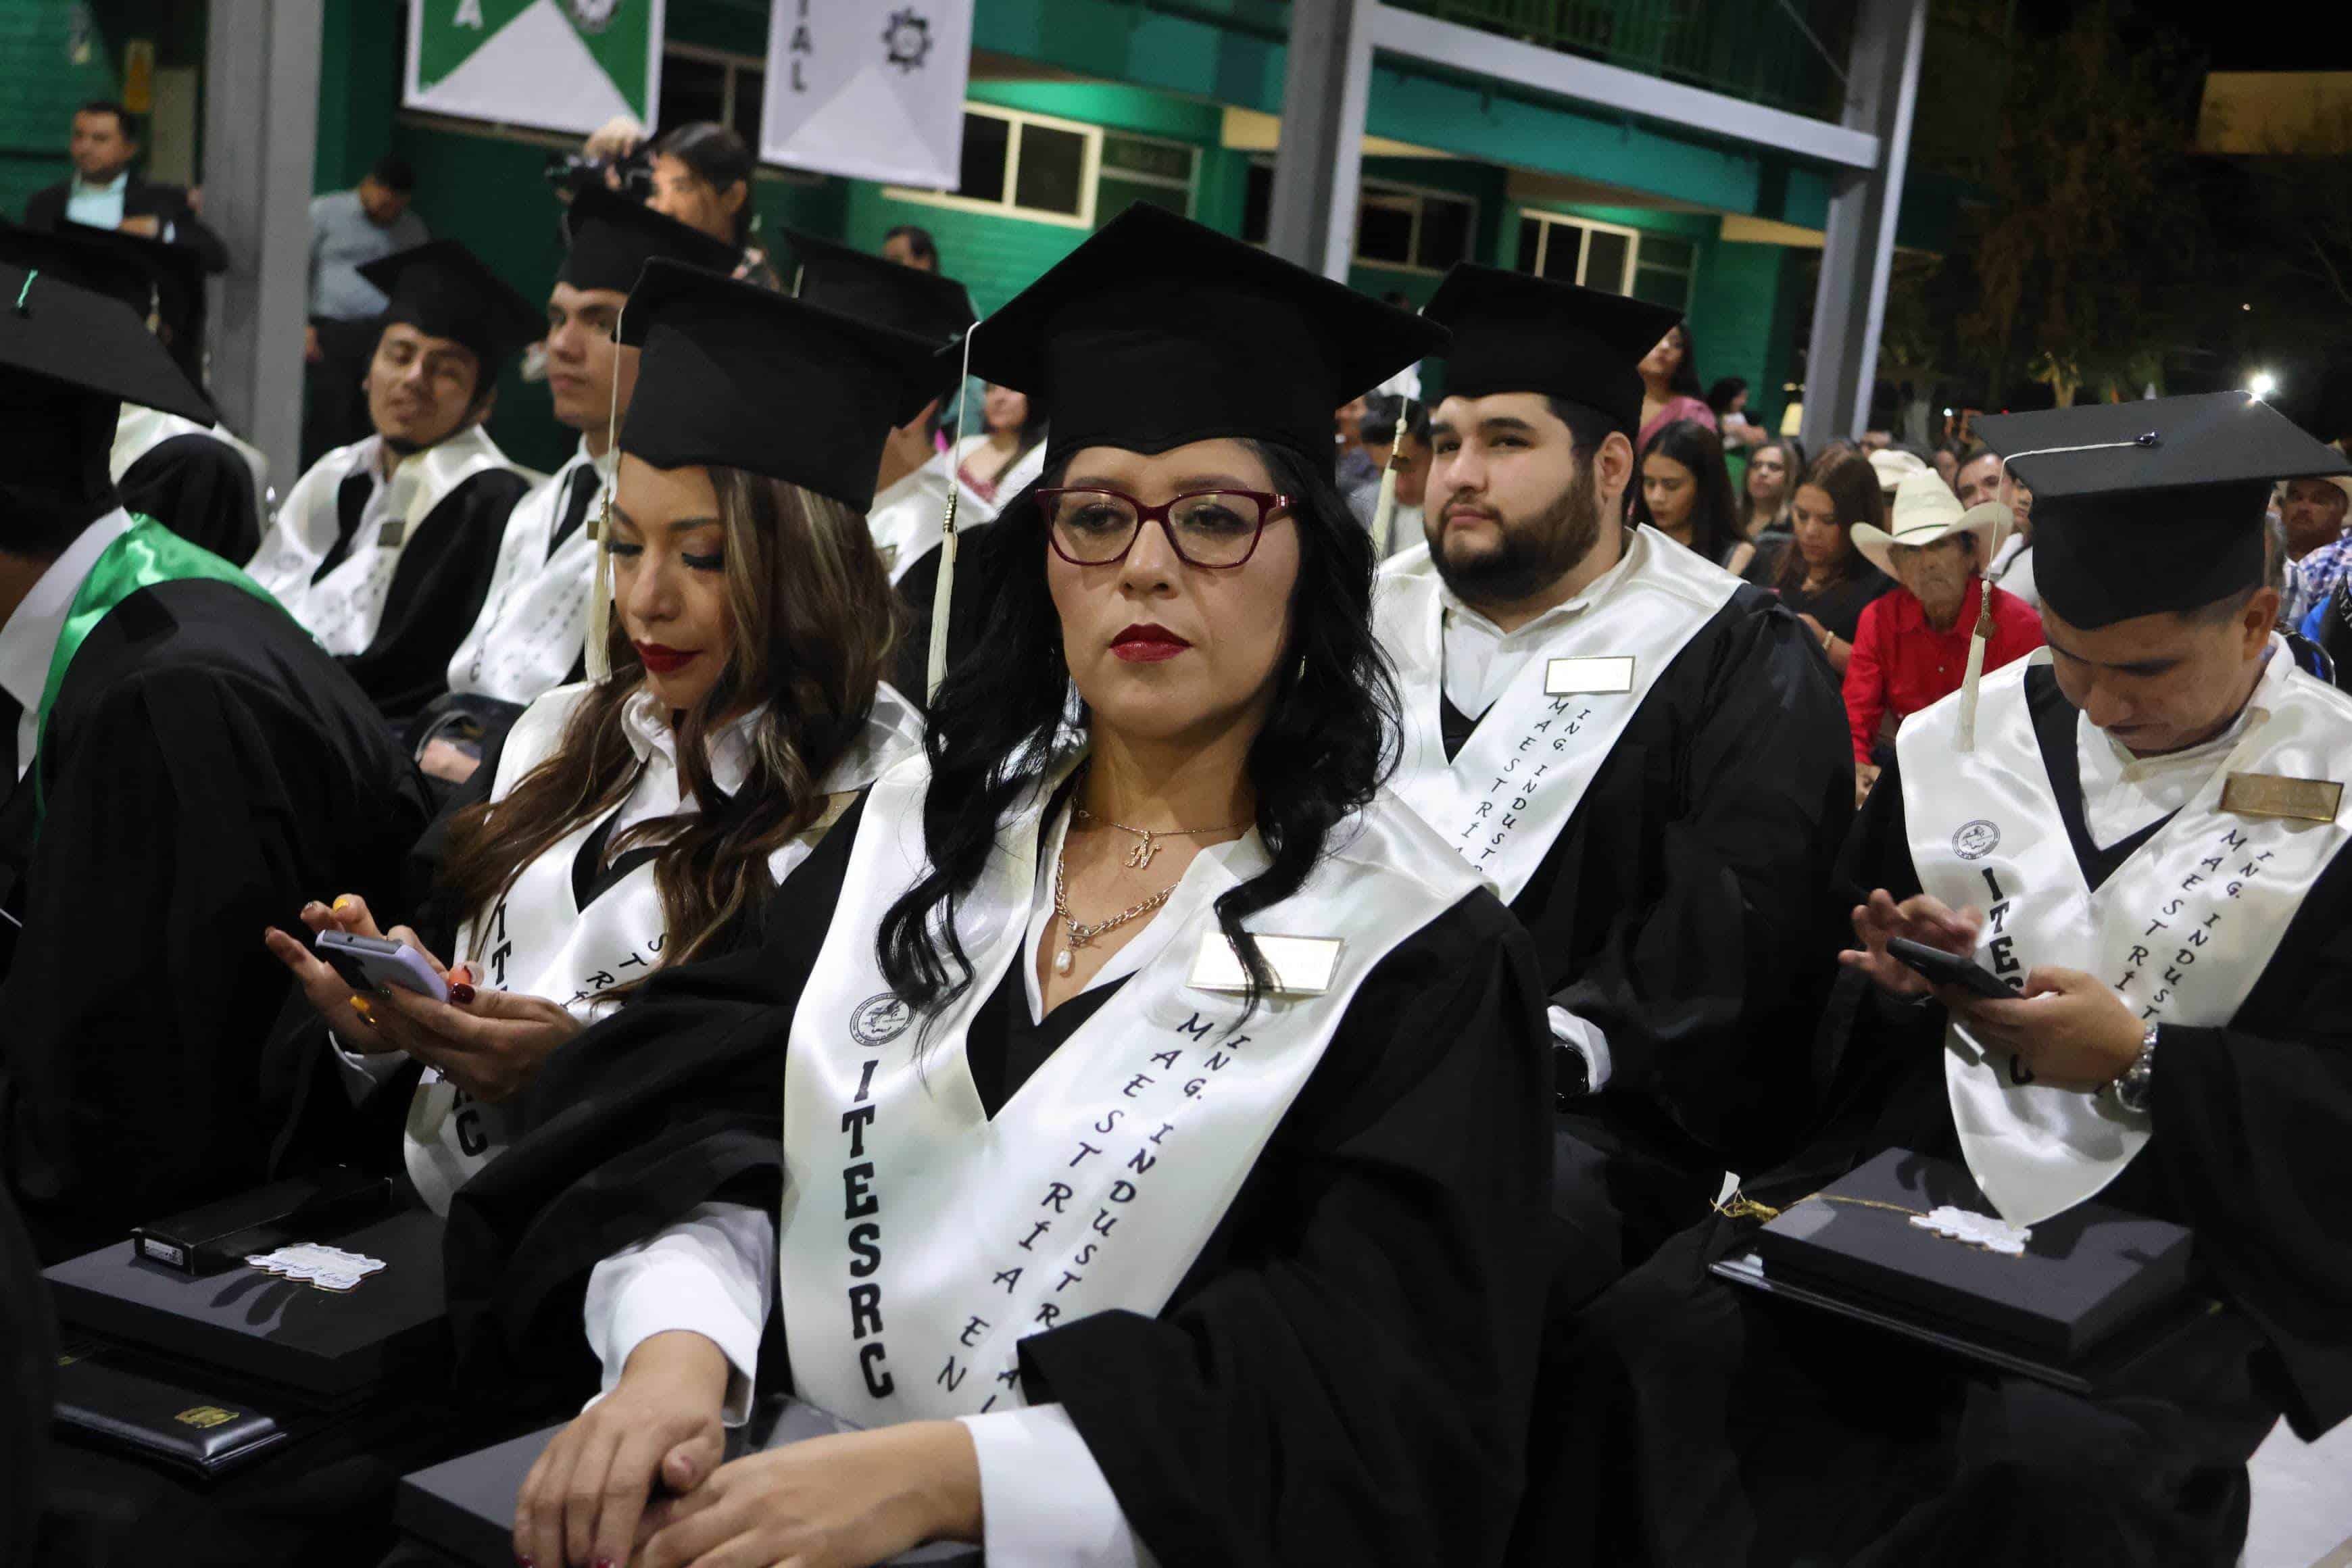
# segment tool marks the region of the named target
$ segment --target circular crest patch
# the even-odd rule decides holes
[[[1961,859],[1973,861],[1991,853],[2000,845],[2000,834],[1996,825],[1987,819],[1973,819],[1961,826],[1953,835],[1952,845],[1955,852]]]
[[[911,1009],[893,994],[886,992],[866,1000],[854,1011],[849,1030],[856,1043],[868,1048],[877,1048],[889,1043],[904,1033],[911,1021]]]

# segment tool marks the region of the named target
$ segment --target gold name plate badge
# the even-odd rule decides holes
[[[2226,778],[2221,802],[2222,809],[2242,815],[2333,823],[2336,817],[2345,786],[2340,782],[2235,772]]]

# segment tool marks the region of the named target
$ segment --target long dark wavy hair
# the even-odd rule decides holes
[[[679,724],[677,751],[684,781],[699,806],[652,859],[665,921],[664,966],[729,950],[746,932],[773,888],[767,866],[774,851],[823,818],[829,805],[820,783],[866,724],[903,616],[861,515],[842,503],[766,476],[716,466],[709,469],[724,530],[725,576],[733,637],[727,663],[710,690]],[[616,614],[606,637],[611,671],[575,708],[556,751],[499,797],[455,815],[440,880],[461,917],[478,917],[505,898],[522,870],[574,831],[619,809],[640,771],[624,728],[624,710],[644,682],[644,668]],[[766,705],[751,732],[752,766],[732,797],[719,792],[709,773],[707,739],[754,702]],[[618,833],[604,850],[607,864],[677,826],[664,816]]]
[[[1285,447],[1248,443],[1288,496],[1300,549],[1286,646],[1277,661],[1273,705],[1247,755],[1246,770],[1256,798],[1255,824],[1272,863],[1215,900],[1217,921],[1248,971],[1247,1008],[1253,1008],[1274,978],[1243,921],[1297,892],[1322,856],[1332,830],[1371,800],[1399,752],[1399,702],[1393,679],[1370,623],[1375,564],[1369,538],[1329,481]],[[897,994],[919,1012],[937,1014],[972,984],[972,967],[954,928],[954,912],[982,873],[1003,818],[1040,786],[1053,765],[1070,688],[1060,623],[1046,584],[1045,522],[1027,492],[979,533],[969,566],[1000,584],[975,647],[985,651],[951,668],[931,708],[926,744],[932,777],[924,805],[927,873],[887,910],[877,940],[880,968]],[[1051,463],[1040,485],[1057,484],[1067,458]]]
[[[1641,482],[1642,468],[1653,455],[1662,456],[1684,467],[1693,477],[1696,491],[1690,526],[1690,548],[1711,563],[1721,566],[1733,547],[1743,541],[1720,439],[1712,429],[1694,420],[1676,420],[1663,426],[1642,451],[1632,491],[1632,518],[1636,524],[1656,525]]]
[[[1791,508],[1797,489],[1815,487],[1830,496],[1843,542],[1837,581],[1864,577],[1875,570],[1853,545],[1851,535],[1853,526],[1864,523],[1885,530],[1888,519],[1878,476],[1867,460],[1852,450],[1832,449],[1825,453],[1790,485],[1789,495]],[[1784,593],[1801,589],[1807,576],[1807,565],[1793,539],[1783,548],[1772,586]]]

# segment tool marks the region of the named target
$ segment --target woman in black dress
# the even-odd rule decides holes
[[[1853,652],[1853,640],[1864,607],[1895,585],[1856,551],[1850,533],[1858,523],[1885,526],[1885,506],[1875,472],[1865,460],[1852,452],[1833,449],[1814,462],[1797,489],[1791,506],[1792,546],[1784,550],[1771,584],[1784,605],[1798,614],[1818,639],[1832,668],[1842,675]]]

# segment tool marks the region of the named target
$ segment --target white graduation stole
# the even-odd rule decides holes
[[[1924,890],[1957,910],[1972,905],[1987,912],[1978,962],[2015,987],[2039,964],[2079,969],[2105,980],[2146,1024],[2226,1026],[2261,976],[2306,893],[2345,842],[2346,824],[2239,815],[2220,805],[2227,776],[2239,771],[2326,780],[2352,757],[2352,700],[2295,670],[2284,646],[2273,646],[2273,667],[2253,696],[2244,733],[2185,806],[2094,892],[2086,884],[2051,789],[2024,692],[2027,668],[2051,662],[2046,648],[1985,678],[1974,752],[1957,751],[1958,693],[1908,719],[1895,738],[1911,853]],[[1955,1124],[1969,1171],[2003,1218],[2032,1226],[2097,1194],[2133,1160],[2149,1139],[2149,1118],[2125,1110],[2111,1093],[2088,1094],[2036,1084],[2016,1058],[1987,1051],[1955,1020],[1947,1034],[1946,1075]]]
[[[894,587],[912,565],[940,542],[948,498],[952,488],[957,494],[956,530],[959,535],[993,517],[998,508],[982,499],[956,477],[948,455],[943,453],[930,458],[876,498],[866,518],[869,533]]]
[[[122,405],[110,454],[110,477],[118,484],[135,461],[164,442],[190,434],[205,436],[230,447],[246,462],[253,477],[257,499],[267,493],[268,461],[259,450],[216,425],[208,426],[163,411],[126,404]]]
[[[467,479],[496,468],[528,473],[505,457],[478,425],[403,461],[394,474],[387,524],[375,537],[354,538],[343,561],[315,584],[310,578],[333,546],[340,531],[337,491],[350,473],[354,447],[337,448],[299,479],[277,514],[248,571],[333,655],[356,655],[373,641],[393,579],[404,549],[436,505]]]
[[[1568,823],[1623,731],[1674,658],[1737,592],[1739,580],[1644,526],[1628,537],[1626,568],[1604,599],[1565,624],[1484,716],[1458,754],[1448,762],[1443,738],[1444,668],[1442,580],[1425,545],[1398,554],[1382,568],[1374,614],[1376,635],[1397,666],[1404,709],[1402,763],[1391,786],[1510,902],[1518,896]]]
[[[585,1026],[611,1010],[610,991],[643,979],[661,964],[667,924],[650,858],[639,864],[582,910],[574,901],[572,874],[576,858],[602,820],[579,826],[524,868],[502,901],[478,921],[469,919],[458,932],[454,953],[473,965],[480,986],[540,996],[563,1005]],[[427,1066],[412,1101],[404,1153],[413,1180],[435,1212],[446,1213],[450,1195],[513,1140],[510,1105],[476,1101]],[[863,733],[823,781],[827,795],[845,795],[871,783],[882,771],[920,750],[920,723],[902,697],[885,685]],[[522,777],[556,751],[575,708],[593,689],[585,683],[549,692],[518,719],[501,753],[493,800],[504,798]],[[769,873],[779,884],[811,854],[835,816],[829,813],[821,825],[784,844],[770,857]]]
[[[881,978],[874,949],[883,914],[925,864],[921,821],[929,768],[919,757],[892,771],[871,792],[829,933],[795,1015],[783,1066],[785,1184],[780,1216],[781,1297],[797,1391],[818,1405],[866,1426],[1019,1405],[1017,1342],[1108,1309],[1158,1315],[1213,1232],[1334,1034],[1368,972],[1388,952],[1477,886],[1475,877],[1388,795],[1350,823],[1299,893],[1252,919],[1254,930],[1340,940],[1327,990],[1273,994],[1242,1024],[1242,997],[1187,984],[1201,955],[1229,956],[1211,907],[1235,875],[1213,858],[1197,858],[1156,921],[1173,922],[1165,942],[989,1120],[966,1062],[971,1019],[1024,954],[1050,786],[1076,764],[1066,753],[1047,787],[999,829],[996,850],[955,921],[974,973],[966,993],[923,1029]]]
[[[483,610],[453,656],[447,674],[450,690],[526,703],[565,681],[581,659],[587,633],[597,545],[587,526],[577,529],[549,555],[548,542],[562,517],[565,496],[574,474],[592,460],[583,458],[562,468],[528,494],[509,515]],[[602,480],[598,492],[591,493],[589,519],[594,519]]]

